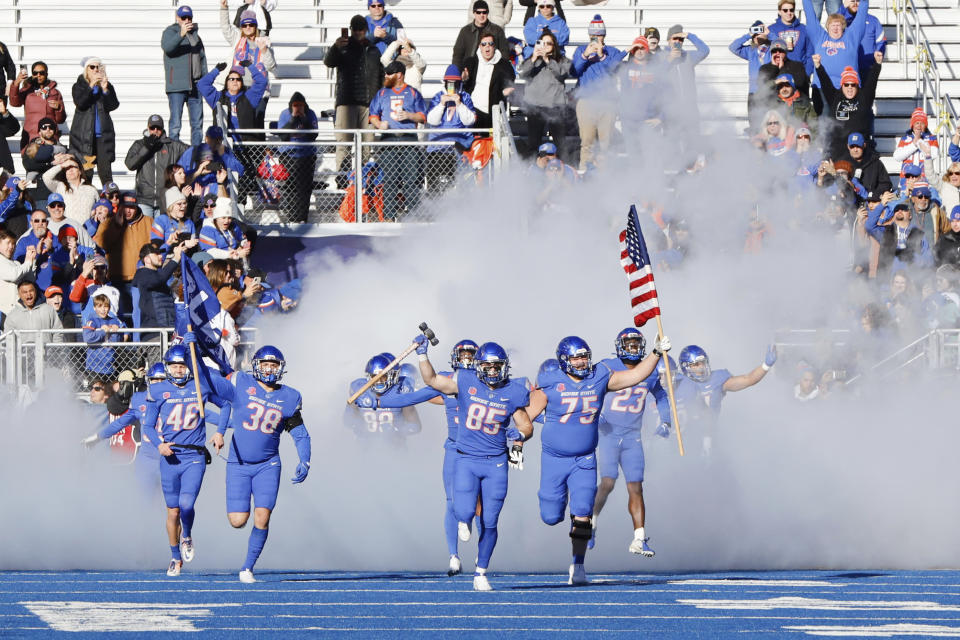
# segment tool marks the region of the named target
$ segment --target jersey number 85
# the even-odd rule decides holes
[[[489,435],[495,435],[499,432],[501,424],[506,416],[506,410],[496,408],[474,403],[468,409],[464,425],[468,429],[476,431],[481,431]]]

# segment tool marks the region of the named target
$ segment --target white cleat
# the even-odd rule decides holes
[[[471,528],[469,523],[465,522],[458,522],[458,537],[460,541],[466,542],[470,540],[471,534]]]
[[[239,572],[239,582],[246,584],[251,584],[257,582],[251,569],[245,569]]]
[[[458,556],[451,556],[447,575],[450,577],[458,575],[462,572],[462,565],[461,561]]]
[[[184,562],[189,563],[194,559],[195,552],[192,538],[183,538],[180,543],[180,550]]]
[[[181,572],[182,562],[171,558],[170,564],[167,570],[167,577],[175,577],[179,576]]]
[[[473,581],[473,589],[476,591],[483,591],[488,592],[493,590],[486,575],[475,574]]]
[[[649,546],[647,542],[650,538],[645,538],[641,539],[634,539],[628,547],[629,552],[650,558],[654,557],[655,553]]]
[[[583,585],[589,583],[583,564],[570,564],[569,573],[568,585]]]

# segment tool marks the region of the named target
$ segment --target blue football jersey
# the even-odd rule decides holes
[[[383,87],[376,93],[369,106],[369,115],[378,117],[389,124],[389,129],[417,129],[417,123],[411,120],[396,120],[396,116],[402,111],[421,114],[425,117],[426,109],[422,94],[414,88],[405,84],[399,91],[396,87],[390,88]]]
[[[681,376],[675,386],[675,393],[677,401],[678,417],[682,426],[689,422],[695,423],[705,421],[716,424],[724,396],[723,385],[732,375],[727,369],[720,369],[712,371],[708,380],[704,382],[697,382],[685,376]]]
[[[344,425],[353,430],[357,438],[369,438],[404,439],[406,435],[414,434],[420,432],[420,424],[409,421],[403,415],[404,407],[377,408],[377,395],[370,390],[358,398],[355,404],[347,407],[344,414]],[[413,382],[408,378],[401,376],[395,386],[400,394],[413,393],[414,389]],[[359,378],[352,381],[349,388],[351,395],[368,381],[364,378]]]
[[[302,407],[301,394],[290,386],[282,385],[274,390],[265,390],[249,372],[233,372],[229,379],[234,391],[230,422],[233,432],[228,461],[249,464],[260,463],[279,454],[279,438],[285,429],[285,420],[295,415]]]
[[[458,387],[457,398],[459,409],[456,448],[467,454],[479,456],[489,456],[505,454],[507,450],[506,432],[515,411],[529,405],[529,389],[525,378],[510,379],[505,385],[493,389],[481,381],[473,370],[464,369],[456,371],[455,378]]]
[[[394,385],[380,396],[378,405],[382,408],[401,408],[418,404],[439,396],[443,397],[448,430],[447,444],[455,443],[457,436],[459,408],[459,403],[456,397],[443,395],[438,391],[428,387],[410,391],[400,385]],[[453,378],[453,372],[443,371],[437,375]]]
[[[541,437],[543,451],[558,456],[579,456],[591,453],[597,447],[599,414],[606,396],[608,382],[612,372],[606,364],[599,362],[590,375],[580,380],[571,377],[559,370],[547,371],[538,378],[538,385],[547,396],[544,424]]]
[[[179,386],[168,380],[160,381],[153,384],[147,390],[145,415],[141,424],[142,430],[152,441],[157,433],[159,441],[203,447],[206,439],[206,425],[200,414],[200,406],[197,400],[197,378],[191,378],[183,387]],[[204,402],[211,401],[219,405],[225,401],[209,390],[203,390],[201,384],[201,396]]]
[[[606,395],[600,415],[598,428],[601,434],[611,434],[618,437],[638,437],[642,426],[645,404],[649,393],[655,397],[662,421],[670,422],[669,401],[666,392],[661,386],[655,369],[648,377],[635,386],[615,392],[610,392]],[[612,372],[627,370],[627,366],[618,358],[609,358],[602,361]]]

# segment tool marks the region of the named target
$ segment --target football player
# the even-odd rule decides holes
[[[409,393],[414,391],[414,381],[406,376],[401,376],[398,368],[394,368],[381,377],[375,385],[362,394],[350,405],[346,407],[343,418],[345,426],[353,430],[358,439],[376,439],[387,443],[392,447],[405,447],[406,436],[421,432],[421,422],[416,409],[411,406],[399,408],[379,408],[380,397],[390,389],[396,386],[401,393]],[[392,354],[384,352],[376,355],[369,359],[365,367],[366,378],[357,378],[350,383],[349,394],[351,395],[387,367],[394,358]]]
[[[217,431],[212,438],[212,443],[219,453],[224,445],[224,435],[228,426],[233,428],[226,474],[227,519],[234,528],[242,528],[249,519],[251,496],[254,504],[254,523],[249,537],[247,555],[239,574],[241,583],[255,583],[253,568],[265,544],[271,514],[276,505],[282,469],[279,451],[280,436],[287,430],[293,438],[300,459],[291,483],[301,484],[308,476],[311,456],[311,441],[301,415],[302,402],[300,393],[292,387],[280,383],[285,371],[285,360],[280,350],[273,346],[263,346],[253,355],[251,373],[239,371],[228,374],[227,379],[233,391],[230,401],[232,416],[222,412]]]
[[[585,584],[587,580],[584,564],[588,541],[593,537],[591,519],[597,491],[597,471],[596,454],[599,414],[608,391],[618,391],[632,387],[644,381],[653,373],[660,356],[671,348],[668,337],[658,337],[651,355],[643,359],[632,369],[613,371],[604,363],[593,365],[590,348],[584,339],[574,336],[569,336],[560,341],[556,351],[560,369],[546,372],[537,380],[537,387],[531,394],[528,414],[532,419],[545,411],[542,441],[541,475],[538,495],[542,520],[552,527],[564,518],[569,498],[573,563],[569,567],[569,585]]]
[[[628,493],[628,508],[634,523],[634,537],[628,548],[629,552],[649,557],[655,556],[645,534],[645,509],[642,484],[644,476],[645,461],[641,438],[641,430],[647,396],[652,394],[656,402],[662,425],[670,423],[669,399],[655,370],[637,385],[606,395],[598,422],[599,438],[597,451],[601,479],[594,504],[592,537],[588,544],[588,550],[594,547],[596,532],[596,520],[615,485],[619,470],[623,471]],[[615,341],[616,357],[604,359],[601,363],[613,371],[624,371],[634,369],[645,358],[646,342],[641,332],[629,326],[618,334]]]
[[[507,492],[508,460],[512,467],[522,470],[522,442],[532,436],[533,427],[524,409],[529,403],[529,392],[525,379],[511,379],[509,375],[509,360],[504,349],[496,343],[486,342],[476,352],[473,369],[458,368],[450,378],[437,375],[427,355],[429,341],[420,333],[416,338],[421,377],[427,385],[449,396],[456,396],[458,404],[458,425],[455,449],[453,506],[462,540],[468,522],[474,518],[478,497],[482,502],[482,527],[478,543],[478,555],[473,584],[475,591],[492,591],[486,572],[498,535],[498,520]],[[507,440],[515,442],[508,453]],[[517,426],[510,426],[511,417]]]

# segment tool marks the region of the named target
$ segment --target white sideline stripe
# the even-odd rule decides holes
[[[197,605],[175,604],[142,604],[111,602],[66,602],[26,601],[19,603],[56,631],[89,632],[105,632],[114,631],[137,632],[162,630],[167,631],[194,632],[200,630],[193,625],[194,620],[214,616],[210,610]]]
[[[765,586],[788,587],[827,587],[836,588],[841,587],[846,588],[854,585],[846,583],[837,583],[824,581],[806,580],[729,579],[719,578],[721,579],[702,579],[674,580],[668,581],[668,584],[685,585],[728,586]]]
[[[907,636],[938,637],[960,637],[960,628],[935,625],[923,625],[902,623],[889,625],[872,626],[787,626],[782,629],[793,631],[800,631],[808,635],[842,637],[852,636],[861,637],[884,637]]]
[[[749,599],[728,600],[686,599],[677,600],[679,604],[691,605],[701,609],[728,609],[751,610],[795,609],[858,611],[933,611],[960,612],[960,605],[948,605],[925,601],[882,601],[813,599],[800,597],[780,597],[763,600]]]

